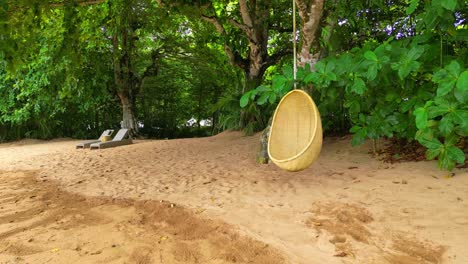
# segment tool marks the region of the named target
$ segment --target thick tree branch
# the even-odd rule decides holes
[[[247,27],[252,28],[253,26],[252,18],[250,13],[249,10],[246,0],[239,0],[240,9],[242,18],[244,23]]]
[[[249,27],[245,25],[240,23],[233,19],[229,19],[229,23],[235,27],[236,27],[245,32],[246,34],[249,30]]]
[[[78,1],[75,3],[82,6],[98,4],[105,2],[105,0],[84,0],[80,1]],[[63,2],[59,3],[49,3],[48,6],[53,7],[60,7],[65,5],[65,3]]]
[[[209,22],[214,25],[219,34],[222,34],[220,35],[225,36],[226,34],[226,32],[223,26],[219,21],[217,17],[213,16],[209,16],[201,15],[202,19],[208,22]]]
[[[213,24],[220,35],[225,38],[224,48],[226,53],[228,56],[232,65],[237,66],[243,69],[246,69],[248,64],[238,53],[234,52],[233,51],[228,42],[226,32],[223,26],[220,22],[217,17],[213,16],[208,16],[202,15],[202,19]]]
[[[311,64],[312,67],[318,58],[317,58],[319,51],[313,51],[312,55],[311,49],[314,43],[317,39],[316,37],[322,16],[324,3],[324,0],[295,0],[298,7],[299,15],[302,21],[302,32],[303,40],[301,49],[300,54],[300,60],[299,64],[303,66],[307,63]]]

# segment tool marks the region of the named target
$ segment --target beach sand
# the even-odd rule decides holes
[[[453,177],[446,177],[449,173],[438,170],[436,162],[410,162],[395,164],[382,163],[369,154],[369,144],[351,147],[349,138],[326,138],[319,160],[306,170],[294,173],[282,171],[273,164],[261,165],[255,163],[255,155],[258,145],[258,136],[247,137],[238,132],[225,132],[214,137],[170,140],[137,140],[133,145],[101,150],[75,150],[76,140],[58,140],[48,141],[26,140],[0,145],[0,263],[65,263],[77,263],[313,263],[468,263],[468,171],[455,168]],[[42,208],[46,212],[42,214],[34,208]],[[18,213],[20,219],[10,223]]]

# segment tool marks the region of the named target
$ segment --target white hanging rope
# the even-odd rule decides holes
[[[296,38],[296,13],[295,0],[292,0],[293,4],[293,81],[294,89],[296,89],[296,79],[297,65]]]

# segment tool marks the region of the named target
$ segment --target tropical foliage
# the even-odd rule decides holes
[[[468,46],[466,44],[467,28],[463,21],[466,14],[461,14],[462,3],[450,1],[434,1],[420,7],[419,13],[414,14],[419,4],[414,0],[406,10],[407,16],[414,16],[415,22],[406,26],[403,30],[381,42],[376,39],[369,39],[363,42],[361,46],[326,57],[317,63],[313,72],[309,67],[298,69],[296,83],[297,87],[307,87],[312,84],[314,88],[313,96],[318,103],[324,124],[324,128],[330,132],[347,129],[354,134],[352,144],[361,144],[367,139],[377,140],[384,137],[410,141],[415,139],[428,149],[426,155],[428,159],[438,158],[440,168],[452,170],[456,163],[464,164],[466,154],[461,150],[468,132],[468,71],[466,67]],[[282,74],[274,76],[269,85],[262,85],[244,95],[240,101],[241,106],[246,106],[253,100],[260,105],[277,103],[278,99],[293,87],[293,76],[291,67],[284,67]]]

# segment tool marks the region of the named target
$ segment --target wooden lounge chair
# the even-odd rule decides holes
[[[89,148],[91,144],[96,143],[102,142],[101,141],[101,139],[106,136],[112,136],[114,130],[105,130],[101,135],[98,140],[94,140],[82,142],[76,145],[76,147],[77,149],[82,148]]]
[[[132,144],[132,139],[128,138],[129,134],[129,130],[127,129],[120,129],[112,140],[113,141],[94,143],[90,145],[90,149],[100,149],[114,147],[124,145]]]

